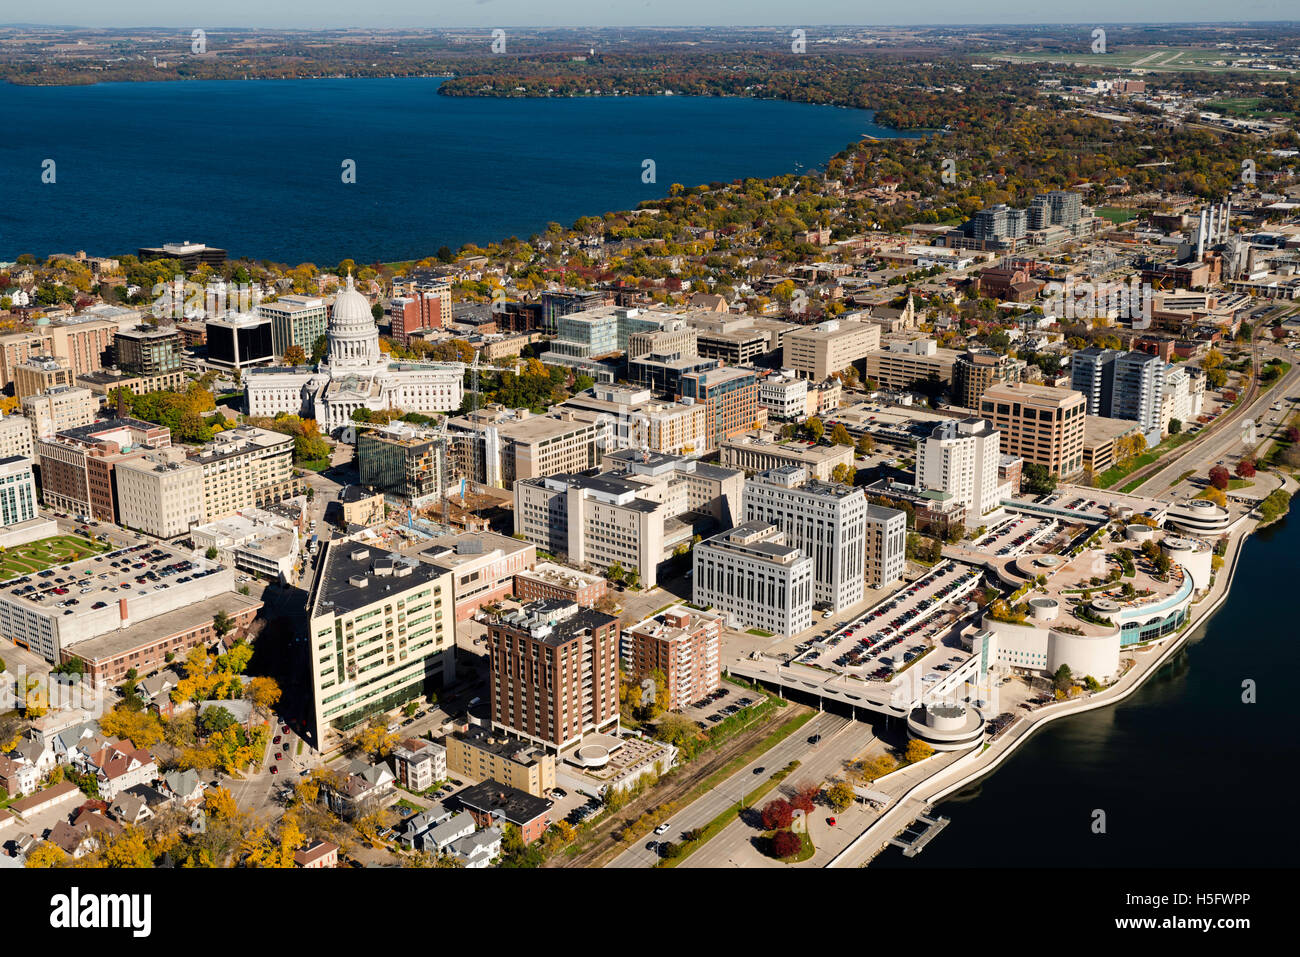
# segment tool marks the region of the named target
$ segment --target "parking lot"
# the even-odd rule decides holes
[[[723,682],[712,695],[693,703],[682,711],[683,715],[705,728],[710,727],[752,705],[760,703],[763,699],[762,695]]]
[[[220,565],[190,559],[182,553],[165,547],[140,544],[121,549],[78,562],[50,568],[4,583],[10,594],[40,609],[65,608],[64,615],[73,615],[81,604],[92,610],[102,608],[114,600],[134,593],[143,594],[149,589],[162,590],[172,583],[180,584],[220,571]]]
[[[1021,516],[1004,523],[973,542],[972,549],[994,556],[1015,556],[1021,554],[1032,546],[1055,532],[1059,524],[1055,519]]]
[[[944,562],[886,601],[873,607],[823,642],[815,642],[794,660],[829,670],[838,670],[881,681],[890,681],[896,672],[927,651],[961,613],[963,601],[979,584],[981,575],[978,570],[957,562]],[[948,671],[948,664],[939,668]]]

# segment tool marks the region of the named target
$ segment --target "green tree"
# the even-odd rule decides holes
[[[821,420],[817,416],[812,416],[807,419],[804,424],[804,430],[809,439],[814,442],[820,442],[825,432],[825,428]]]
[[[217,548],[214,545],[207,548],[204,556],[209,560],[215,561],[218,557],[219,553]]]
[[[1053,680],[1054,686],[1057,690],[1064,691],[1068,690],[1073,684],[1073,678],[1071,670],[1067,664],[1062,664],[1053,675]]]
[[[833,444],[850,446],[854,445],[854,441],[845,426],[841,423],[837,423],[832,429],[830,439]]]
[[[1036,463],[1027,463],[1023,466],[1021,484],[1024,491],[1041,495],[1049,494],[1055,490],[1057,483],[1057,479],[1046,466]]]

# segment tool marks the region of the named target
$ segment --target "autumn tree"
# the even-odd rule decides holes
[[[802,849],[803,843],[801,837],[788,830],[780,830],[770,838],[770,844],[773,856],[779,859],[786,859],[798,855]]]
[[[839,781],[826,791],[826,798],[831,807],[838,812],[842,812],[852,805],[855,798],[855,794],[851,785],[844,781]]]
[[[830,440],[834,444],[852,446],[854,445],[854,441],[845,426],[841,423],[836,423],[831,432]]]
[[[28,853],[25,863],[26,868],[50,868],[67,866],[67,855],[61,848],[47,841],[43,841]]]
[[[1215,488],[1221,490],[1227,490],[1231,479],[1231,475],[1227,469],[1219,464],[1210,469],[1208,476],[1211,485]]]
[[[290,366],[296,366],[305,365],[307,360],[307,356],[304,348],[300,345],[295,344],[288,347],[284,354],[285,363]]]
[[[787,801],[781,798],[776,798],[764,806],[761,812],[762,825],[767,830],[777,830],[789,827],[793,818],[794,807]]]
[[[1243,457],[1237,464],[1235,470],[1237,475],[1241,478],[1245,479],[1252,478],[1256,473],[1256,464],[1251,458]]]
[[[913,739],[909,741],[904,754],[905,761],[910,764],[919,762],[933,755],[934,751],[933,747],[926,742],[918,739]]]
[[[811,416],[804,422],[804,432],[811,441],[816,442],[820,442],[825,432],[825,427],[821,420],[815,416]]]

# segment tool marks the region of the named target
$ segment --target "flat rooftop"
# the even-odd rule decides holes
[[[137,648],[150,645],[194,627],[196,623],[208,623],[220,610],[233,617],[250,609],[260,609],[263,603],[257,599],[234,592],[230,592],[209,598],[183,608],[174,610],[101,636],[66,646],[66,650],[89,662],[106,661]]]
[[[517,825],[523,825],[549,812],[554,803],[548,799],[539,798],[490,778],[464,789],[456,795],[462,806],[483,813],[498,814],[506,820]]]
[[[337,540],[327,542],[321,567],[315,587],[310,613],[312,618],[331,612],[337,615],[344,615],[383,599],[385,595],[399,594],[424,585],[439,578],[445,572],[433,566],[370,544],[355,541]]]

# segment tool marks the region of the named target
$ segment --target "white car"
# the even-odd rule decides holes
[[[665,834],[669,831],[670,827],[669,823],[664,823],[654,829],[654,835],[661,835]]]

